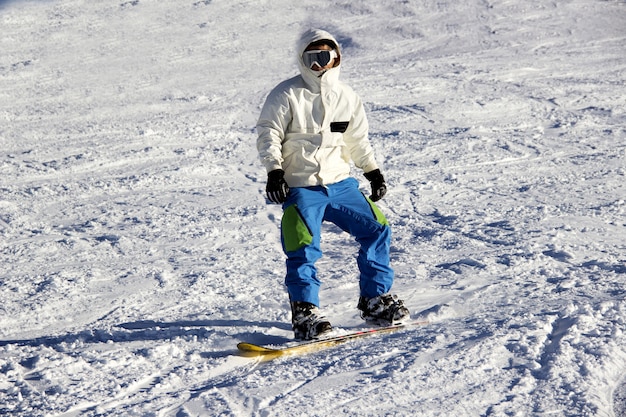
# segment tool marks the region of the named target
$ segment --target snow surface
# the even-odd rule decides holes
[[[626,416],[626,186],[626,2],[593,0],[423,0],[419,1],[157,0],[12,0],[0,4],[0,414],[14,416],[500,416]],[[238,355],[235,346],[241,340],[267,344],[288,343],[291,335],[279,237],[280,206],[265,204],[265,173],[256,155],[254,125],[265,96],[274,85],[296,73],[294,47],[298,35],[308,27],[323,27],[338,36],[344,48],[342,77],[363,97],[371,124],[371,139],[391,189],[381,205],[394,229],[392,260],[397,276],[394,291],[406,300],[416,318],[427,318],[431,324],[387,335],[373,336],[319,352],[261,363]],[[363,327],[355,307],[358,296],[354,241],[330,224],[324,231],[322,308],[340,332]],[[360,171],[353,174],[368,188]]]

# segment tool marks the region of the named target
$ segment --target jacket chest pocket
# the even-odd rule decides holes
[[[331,122],[330,127],[331,132],[345,133],[349,124],[349,121],[341,121],[339,122]]]

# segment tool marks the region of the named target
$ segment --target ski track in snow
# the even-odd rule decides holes
[[[0,414],[15,416],[329,416],[626,416],[625,274],[626,74],[625,1],[451,1],[225,2],[216,0],[87,2],[75,0],[0,0],[0,293]],[[287,297],[282,285],[284,262],[279,239],[280,207],[265,204],[265,173],[256,155],[254,124],[266,94],[276,83],[295,74],[294,44],[300,31],[316,25],[335,33],[344,48],[342,76],[363,98],[370,122],[371,138],[390,188],[380,205],[393,226],[392,260],[397,277],[394,289],[430,325],[357,340],[315,353],[262,363],[236,355],[237,341],[279,345],[291,339]],[[363,326],[355,308],[358,291],[354,241],[330,224],[322,236],[325,255],[317,264],[324,282],[321,306],[341,332]],[[366,193],[369,189],[360,172],[354,170]]]

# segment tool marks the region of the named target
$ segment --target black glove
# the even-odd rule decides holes
[[[281,204],[285,202],[289,193],[289,187],[284,178],[284,172],[281,168],[268,172],[268,179],[266,189],[266,194],[268,199],[272,202],[277,204]]]
[[[385,180],[379,169],[374,170],[364,174],[367,180],[370,182],[372,190],[372,194],[369,198],[374,202],[379,200],[383,198],[387,191]]]

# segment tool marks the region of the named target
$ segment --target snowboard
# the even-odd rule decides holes
[[[295,345],[280,347],[271,347],[245,342],[238,343],[237,347],[242,356],[251,357],[261,357],[262,360],[269,360],[286,355],[300,354],[312,352],[344,343],[358,338],[394,332],[403,329],[414,326],[426,325],[429,321],[410,321],[408,322],[380,327],[370,328],[341,335],[318,339],[310,341],[299,343]]]

